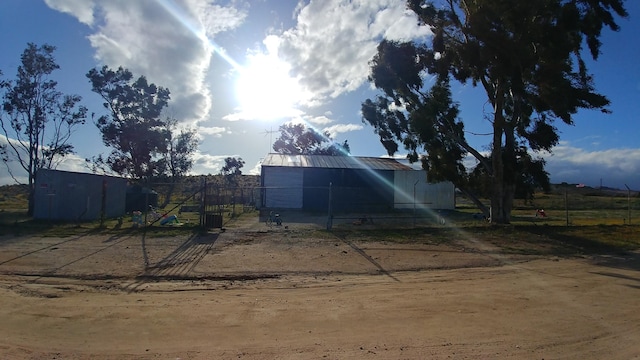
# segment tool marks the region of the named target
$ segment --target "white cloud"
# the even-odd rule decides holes
[[[640,190],[640,149],[628,149],[589,150],[573,146],[562,140],[559,145],[552,149],[552,153],[545,152],[538,154],[533,154],[534,157],[542,157],[546,162],[545,170],[550,174],[551,183],[557,184],[564,182],[575,184],[581,183],[594,187],[602,186],[625,189],[625,184],[635,190]],[[467,169],[474,168],[479,163],[474,157],[469,155],[462,161]],[[406,154],[396,154],[394,158],[406,158]],[[490,156],[490,153],[482,152],[486,156]]]
[[[5,163],[0,160],[0,185],[15,184],[17,179],[17,183],[28,184],[28,173],[22,168],[15,155],[9,149],[9,162]],[[236,157],[241,157],[238,155],[211,155],[198,152],[194,156],[194,166],[189,174],[217,174],[224,164],[224,159],[229,156]],[[55,169],[60,170],[87,173],[92,173],[85,159],[75,154],[70,154],[65,157],[56,163]],[[0,134],[0,146],[8,144],[7,138],[2,134]],[[218,131],[224,131],[224,127],[219,130],[215,130],[216,128],[208,128],[207,132],[214,134]],[[16,144],[16,140],[8,139]]]
[[[640,149],[614,149],[590,151],[572,146],[565,141],[558,146],[554,148],[552,154],[544,156],[547,163],[547,170],[550,174],[553,183],[582,183],[592,186],[600,186],[601,181],[603,186],[614,187],[624,189],[625,184],[635,189],[640,189],[640,179],[638,175],[640,171]]]
[[[222,117],[222,120],[236,122],[234,121],[251,120],[251,118],[240,112],[236,112],[236,113],[229,114]]]
[[[376,14],[376,18],[371,26],[374,33],[382,33],[385,39],[401,41],[409,41],[417,37],[425,36],[430,34],[426,27],[416,28],[417,20],[414,13],[407,9],[404,3],[400,6],[393,6],[394,4],[390,2],[390,7],[384,9]]]
[[[95,5],[93,0],[45,0],[45,3],[51,8],[61,12],[69,14],[76,17],[79,21],[89,26],[93,25],[94,19],[93,9]]]
[[[318,116],[314,117],[310,117],[305,120],[308,121],[310,123],[318,125],[326,125],[331,123],[335,121],[331,119],[330,119],[326,116]]]
[[[224,165],[224,159],[230,155],[213,155],[200,153],[194,154],[194,164],[192,169],[190,173],[204,175],[209,174],[216,175]]]
[[[406,10],[405,2],[394,0],[381,0],[377,1],[361,0],[312,0],[308,5],[299,8],[296,28],[285,31],[281,36],[279,52],[292,66],[293,72],[300,77],[301,84],[316,95],[318,101],[352,91],[360,87],[366,81],[369,70],[369,62],[375,54],[378,43],[384,37],[395,40],[407,40],[427,36],[431,32],[425,27],[419,27],[414,16]]]
[[[240,110],[240,111],[223,116],[222,120],[233,122],[238,121],[261,120],[265,119],[261,118],[259,113],[254,111],[244,111]],[[298,119],[305,113],[298,109],[291,108],[286,111],[279,114],[280,118],[285,119]],[[267,117],[266,120],[273,120]]]
[[[207,37],[212,37],[221,32],[236,28],[244,21],[246,14],[232,7],[226,7],[196,0],[141,0],[137,1],[121,0],[47,0],[47,4],[54,9],[73,15],[80,21],[91,26],[94,31],[88,38],[95,51],[95,57],[99,63],[115,68],[122,66],[130,70],[137,76],[143,75],[157,85],[168,88],[171,92],[171,106],[176,118],[190,122],[201,119],[209,114],[212,104],[211,95],[205,79],[214,49]]]
[[[8,151],[8,157],[9,161],[5,163],[0,160],[0,185],[15,184],[15,183],[26,184],[28,183],[28,174],[21,165],[13,150],[9,148]],[[79,172],[90,172],[86,165],[85,159],[74,154],[70,154],[65,157],[56,163],[55,169],[60,170]],[[0,133],[0,146],[8,145],[10,140],[15,145],[16,149],[22,149],[16,140],[10,139]],[[26,162],[26,153],[22,152],[22,157]]]
[[[249,175],[261,175],[261,167],[262,159],[256,163],[253,168],[250,169],[246,171],[243,171],[244,174]]]
[[[63,161],[55,168],[58,170],[71,171],[76,172],[91,173],[91,169],[86,166],[88,165],[85,158],[80,157],[74,154],[65,157]]]
[[[363,129],[363,126],[358,124],[338,124],[327,127],[326,127],[322,130],[328,132],[331,138],[334,140],[339,133],[344,133],[352,131],[355,131]]]
[[[20,183],[24,184],[28,183],[28,174],[22,167],[15,156],[10,148],[7,148],[8,156],[7,163],[0,159],[1,164],[0,165],[0,185]],[[0,147],[7,146],[9,143],[7,137],[0,133]],[[18,143],[14,140],[12,140],[17,147]],[[26,155],[24,152],[22,155]]]
[[[199,127],[197,133],[200,135],[210,135],[216,137],[220,137],[228,130],[224,127]]]
[[[194,157],[194,165],[191,171],[191,174],[196,174],[201,175],[210,174],[215,175],[219,173],[222,168],[225,164],[224,160],[228,157],[238,158],[242,158],[242,156],[237,154],[219,155],[213,155],[201,153],[197,153]],[[246,164],[244,165],[246,166],[241,169],[243,174],[259,174],[259,169],[257,173],[252,172],[256,168],[248,170],[247,171]]]

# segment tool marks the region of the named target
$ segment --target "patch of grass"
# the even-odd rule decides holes
[[[640,198],[636,195],[628,199],[625,192],[612,193],[600,192],[590,189],[584,193],[573,188],[566,198],[562,189],[559,193],[536,194],[533,204],[515,200],[512,216],[512,224],[507,226],[492,226],[487,223],[473,204],[460,200],[455,211],[430,212],[420,213],[416,227],[412,218],[406,216],[401,220],[391,218],[356,227],[349,221],[344,224],[335,226],[331,234],[348,241],[379,241],[397,243],[444,244],[459,240],[487,242],[506,253],[523,254],[554,254],[559,255],[622,252],[640,249]],[[75,223],[34,220],[26,215],[28,191],[25,185],[0,186],[0,235],[30,235],[64,237],[85,234],[123,234],[133,232],[143,232],[154,237],[173,236],[205,231],[199,225],[198,213],[179,213],[178,201],[164,208],[168,210],[173,209],[169,214],[177,214],[182,226],[162,226],[157,223],[153,227],[141,228],[132,228],[131,217],[124,217],[121,224],[115,219],[108,219],[101,225],[99,221]],[[240,227],[252,222],[260,215],[256,210],[247,210],[238,204],[237,207],[223,207],[224,217],[223,226],[229,228]],[[547,214],[546,218],[535,217],[536,208],[543,208]],[[436,215],[446,218],[446,225],[439,225],[434,219]],[[301,240],[305,236],[321,236],[323,231],[313,230],[319,234],[300,234]],[[567,203],[569,226],[567,226]]]
[[[0,211],[20,211],[24,210],[25,212],[28,207],[28,185],[6,185],[4,186],[0,186]]]
[[[585,226],[515,225],[500,226],[482,225],[469,226],[441,227],[405,229],[339,229],[331,232],[339,238],[350,241],[378,241],[403,244],[411,243],[420,244],[444,244],[459,240],[474,242],[487,243],[499,248],[501,252],[513,254],[540,255],[556,255],[560,256],[607,253],[622,253],[640,249],[640,227],[636,226],[605,225],[593,226]]]
[[[550,229],[544,229],[541,231],[553,239],[569,246],[574,247],[588,253],[611,252],[636,250],[640,248],[640,227],[636,226],[604,225],[596,226],[551,227]],[[539,232],[542,230],[534,229],[532,230]]]
[[[345,240],[365,242],[369,241],[374,242],[380,242],[401,243],[406,244],[410,243],[431,244],[440,244],[449,242],[457,234],[455,230],[448,228],[415,228],[411,229],[405,228],[391,229],[393,228],[373,228],[365,229],[360,228],[351,230],[347,229],[332,230],[331,233],[340,238]]]
[[[2,209],[4,210],[0,210],[0,228],[5,228],[3,227],[14,225],[32,220],[27,214],[27,210],[8,210]]]
[[[133,227],[130,218],[123,218],[121,223],[118,218],[106,219],[102,224],[99,220],[87,222],[73,222],[42,220],[34,220],[26,215],[26,211],[20,212],[15,212],[5,211],[0,213],[0,235],[36,235],[46,237],[66,237],[87,234],[118,234],[134,232],[146,232],[149,236],[160,237],[172,236],[203,231],[198,222],[190,223],[184,223],[179,226],[162,226],[157,223],[151,226],[137,228]]]

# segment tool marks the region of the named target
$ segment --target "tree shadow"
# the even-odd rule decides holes
[[[336,233],[332,233],[335,237],[350,247],[360,255],[366,260],[376,267],[381,273],[389,277],[395,281],[400,282],[400,280],[394,276],[379,263],[369,255],[362,249],[360,248],[352,242],[347,239],[345,234]]]
[[[640,271],[640,252],[631,252],[624,254],[607,254],[595,256],[593,260],[593,264],[596,265],[616,269],[625,270]],[[640,281],[640,277],[634,280]]]
[[[637,249],[639,241],[630,236],[625,242],[618,238],[610,241],[611,237],[606,235],[607,229],[616,234],[620,231],[617,227],[600,229],[592,226],[586,227],[582,231],[570,232],[564,227],[531,226],[520,228],[535,236],[525,241],[533,243],[545,242],[551,245],[553,255],[565,256],[588,255],[593,265],[615,269],[623,270],[640,271],[640,253]],[[640,282],[640,277],[631,277],[613,272],[594,272],[602,275],[627,279]],[[593,237],[589,237],[589,231],[596,231]]]
[[[630,281],[632,283],[625,283],[624,285],[631,288],[640,289],[640,276],[633,276],[615,271],[618,270],[623,270],[640,271],[640,253],[635,252],[625,255],[619,255],[615,256],[609,255],[596,256],[592,262],[596,266],[602,266],[610,269],[610,271],[602,270],[604,271],[592,271],[591,273],[612,278]]]
[[[54,275],[62,269],[86,259],[108,249],[117,245],[129,239],[127,238],[122,238],[122,236],[117,236],[118,240],[110,242],[109,244],[101,248],[79,257],[75,259],[57,267],[49,270],[41,274],[30,281],[31,283],[35,283],[40,279],[46,277]],[[52,248],[56,245],[62,244],[73,240],[77,240],[83,236],[79,236],[72,239],[49,246],[43,249],[36,250],[24,255],[20,256],[21,257],[31,254],[38,251],[41,251],[48,248]],[[104,275],[102,276],[91,276],[92,279],[103,278],[109,278],[113,276],[109,275]]]
[[[161,279],[168,280],[179,280],[189,278],[189,274],[210,251],[214,245],[218,238],[219,234],[209,233],[204,235],[195,233],[191,234],[186,240],[170,253],[155,264],[150,263],[146,242],[146,233],[142,233],[141,244],[144,262],[144,272],[138,275],[135,282],[125,287],[128,292],[135,292],[141,286],[148,282]]]
[[[72,237],[46,246],[41,247],[37,249],[29,251],[9,259],[0,262],[0,265],[3,265],[19,259],[36,253],[58,247],[60,245],[71,242],[81,239],[85,236],[91,232],[85,232],[87,233],[80,234]],[[61,267],[67,266],[66,264]]]
[[[519,226],[515,227],[513,232],[509,233],[511,229],[506,229],[499,234],[508,237],[519,237],[514,240],[524,245],[529,244],[533,246],[542,244],[547,245],[553,255],[570,255],[617,254],[627,254],[633,247],[631,243],[623,243],[598,239],[597,236],[589,237],[589,230],[594,228],[591,226],[580,229],[576,227],[537,226],[534,225],[530,226]],[[599,229],[596,233],[601,234],[607,231]],[[532,236],[521,236],[528,234]]]

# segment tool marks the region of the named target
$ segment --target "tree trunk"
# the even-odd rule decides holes
[[[34,213],[35,201],[35,176],[36,178],[35,170],[36,172],[35,167],[34,167],[30,165],[30,172],[31,172],[28,177],[28,187],[29,191],[28,196],[28,205],[27,216],[32,217]]]
[[[485,204],[481,202],[477,196],[476,196],[471,192],[464,188],[458,186],[457,188],[469,199],[473,202],[476,207],[481,211],[486,219],[490,219],[490,210]]]
[[[28,201],[28,205],[27,216],[32,217],[34,213],[35,199],[35,187],[31,185],[29,185]]]
[[[492,154],[493,176],[493,189],[491,201],[491,223],[498,224],[509,224],[511,220],[511,214],[516,187],[517,173],[514,167],[517,162],[515,151],[517,145],[514,130],[511,122],[506,121],[502,113],[496,112],[494,127],[494,145]],[[501,143],[504,137],[504,145]]]
[[[176,180],[173,180],[173,178],[170,184],[169,185],[169,189],[168,187],[167,193],[163,202],[159,207],[163,209],[168,206],[171,201],[171,199],[175,190],[176,184]]]
[[[502,143],[505,125],[505,120],[503,112],[504,101],[504,97],[501,86],[499,84],[495,86],[494,111],[493,133],[491,158],[492,170],[491,178],[492,180],[491,205],[491,211],[490,222],[494,224],[504,224],[509,223],[509,214],[505,210],[505,200],[506,190],[504,186],[504,162],[502,154]]]
[[[511,219],[511,214],[515,190],[515,186],[513,185],[507,184],[503,181],[494,183],[493,192],[491,202],[491,216],[490,221],[494,224],[509,224]]]

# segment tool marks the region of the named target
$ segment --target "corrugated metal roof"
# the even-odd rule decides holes
[[[286,155],[271,153],[263,159],[262,166],[281,167],[296,167],[346,169],[360,169],[383,170],[411,170],[411,167],[402,164],[394,159],[387,158],[349,156],[310,155]]]

